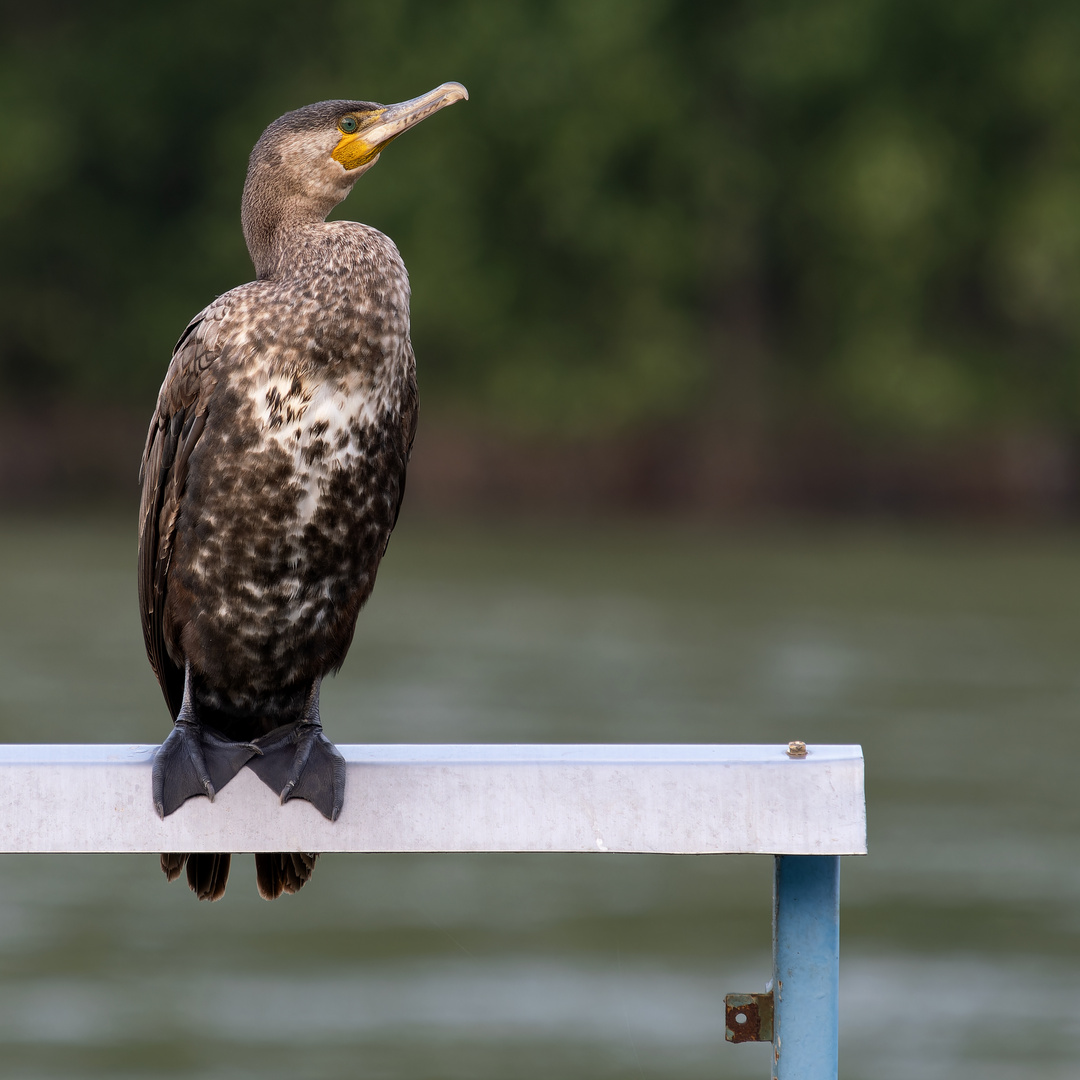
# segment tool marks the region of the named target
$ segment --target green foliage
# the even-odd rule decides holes
[[[465,82],[472,97],[395,144],[338,213],[383,227],[398,242],[414,279],[414,331],[425,403],[492,424],[564,435],[665,421],[699,422],[754,414],[785,422],[803,415],[917,437],[996,424],[1080,425],[1080,9],[1068,2],[881,0],[704,4],[688,0],[392,0],[285,4],[240,2],[7,8],[0,40],[0,393],[152,398],[176,335],[203,303],[250,276],[237,216],[247,152],[266,123],[289,108],[331,96],[402,100],[449,78]]]

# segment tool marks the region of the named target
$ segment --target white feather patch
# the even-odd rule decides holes
[[[374,395],[357,376],[327,382],[309,377],[298,379],[277,374],[255,385],[250,393],[254,417],[265,439],[273,443],[291,459],[296,482],[305,490],[297,505],[296,529],[299,533],[315,515],[332,472],[352,465],[364,457],[364,450],[351,433],[354,427],[370,427],[388,409],[391,389],[386,383]],[[309,461],[306,451],[321,442],[326,444],[326,453]]]

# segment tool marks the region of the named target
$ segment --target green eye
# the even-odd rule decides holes
[[[348,116],[340,121],[338,126],[341,131],[347,134],[354,134],[358,129],[358,122],[354,117]]]

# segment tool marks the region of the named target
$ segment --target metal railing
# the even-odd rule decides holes
[[[726,1015],[729,1041],[773,1041],[775,1080],[824,1080],[837,1077],[839,957],[839,856],[867,853],[862,756],[859,746],[683,745],[346,745],[338,747],[347,761],[346,801],[339,821],[330,824],[309,804],[296,800],[284,805],[246,768],[213,801],[194,798],[162,822],[153,811],[150,766],[156,746],[58,745],[0,745],[0,853],[58,852],[267,851],[346,852],[556,852],[706,854],[754,853],[775,855],[772,984],[764,993],[728,995]]]

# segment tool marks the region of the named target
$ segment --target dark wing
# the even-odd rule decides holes
[[[401,407],[401,423],[404,455],[403,466],[400,481],[397,505],[394,510],[391,531],[396,527],[404,495],[406,483],[406,468],[411,456],[417,426],[419,405],[418,388],[415,373],[415,361],[409,364],[409,372],[406,383],[403,389]],[[412,361],[412,347],[409,341],[406,348]],[[384,555],[388,544],[390,535],[388,532],[383,551]]]
[[[195,318],[177,342],[149,429],[140,472],[141,494],[138,569],[138,592],[144,640],[150,664],[159,682],[174,720],[182,705],[184,672],[168,655],[164,633],[164,615],[170,562],[191,453],[205,427],[209,395],[213,382],[208,369],[218,353],[216,345],[223,307],[216,303]]]

